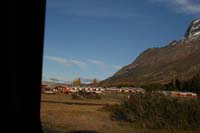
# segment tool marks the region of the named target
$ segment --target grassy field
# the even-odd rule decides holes
[[[127,96],[124,94],[106,93],[104,94],[103,94],[101,99],[91,99],[77,100],[73,100],[70,95],[58,94],[52,95],[42,94],[41,101],[41,120],[44,132],[45,133],[69,133],[83,131],[87,132],[110,133],[164,133],[168,133],[168,131],[152,130],[140,129],[136,129],[134,125],[130,123],[126,122],[115,121],[111,120],[111,118],[109,112],[103,109],[102,109],[104,105],[109,104],[115,104],[120,103],[120,100]],[[184,133],[183,131],[173,131],[176,132]]]

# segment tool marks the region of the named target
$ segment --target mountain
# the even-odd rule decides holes
[[[200,73],[200,18],[193,21],[189,26],[185,34],[184,38],[178,41],[175,40],[163,47],[157,48],[150,48],[141,53],[132,63],[124,67],[117,72],[112,76],[104,80],[99,84],[104,85],[116,85],[125,84],[138,86],[146,84],[157,83],[165,84],[170,82],[174,79],[179,79],[180,81],[187,80],[191,78],[198,73]]]
[[[42,84],[44,84],[51,88],[62,85],[65,86],[67,84],[65,83],[60,83],[53,81],[42,81]]]
[[[186,38],[195,38],[199,36],[200,34],[200,19],[196,19],[198,20],[194,20],[190,25],[185,35]]]

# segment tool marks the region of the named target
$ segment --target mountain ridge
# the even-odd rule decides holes
[[[112,76],[104,80],[100,83],[103,85],[109,84],[110,85],[127,84],[139,86],[140,85],[146,84],[159,83],[164,84],[169,82],[174,79],[185,80],[191,78],[196,73],[200,73],[200,18],[193,20],[187,29],[183,39],[178,41],[174,40],[167,45],[159,48],[149,48],[144,51],[130,64],[124,67],[118,71]]]

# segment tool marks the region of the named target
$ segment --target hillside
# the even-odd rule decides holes
[[[172,79],[187,80],[191,78],[198,73],[200,73],[200,19],[198,19],[193,21],[189,26],[185,34],[184,38],[178,41],[173,41],[167,45],[163,47],[159,48],[150,48],[141,53],[131,64],[125,66],[111,77],[101,82],[101,85],[115,85],[126,84],[138,86],[141,85],[153,83],[159,83],[164,84],[170,82]]]

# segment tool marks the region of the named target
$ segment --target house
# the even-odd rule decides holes
[[[47,86],[43,92],[43,93],[48,94],[54,94],[56,93],[52,90],[54,89],[52,88],[48,86]]]
[[[191,92],[182,92],[174,91],[170,91],[170,95],[172,96],[179,97],[198,97],[198,94]]]
[[[56,86],[53,90],[54,92],[65,93],[69,93],[69,88],[68,87],[63,85],[58,85],[60,86]]]
[[[116,87],[109,87],[111,88],[106,88],[106,91],[111,92],[120,92],[120,89]]]
[[[172,91],[157,91],[154,93],[156,93],[166,96],[180,97],[198,97],[198,94],[191,92],[186,92]]]
[[[41,86],[41,93],[44,93],[48,85],[42,83]]]
[[[122,87],[124,88],[120,88],[120,92],[131,93],[142,93],[142,94],[146,91],[144,89],[140,88],[126,87]]]

